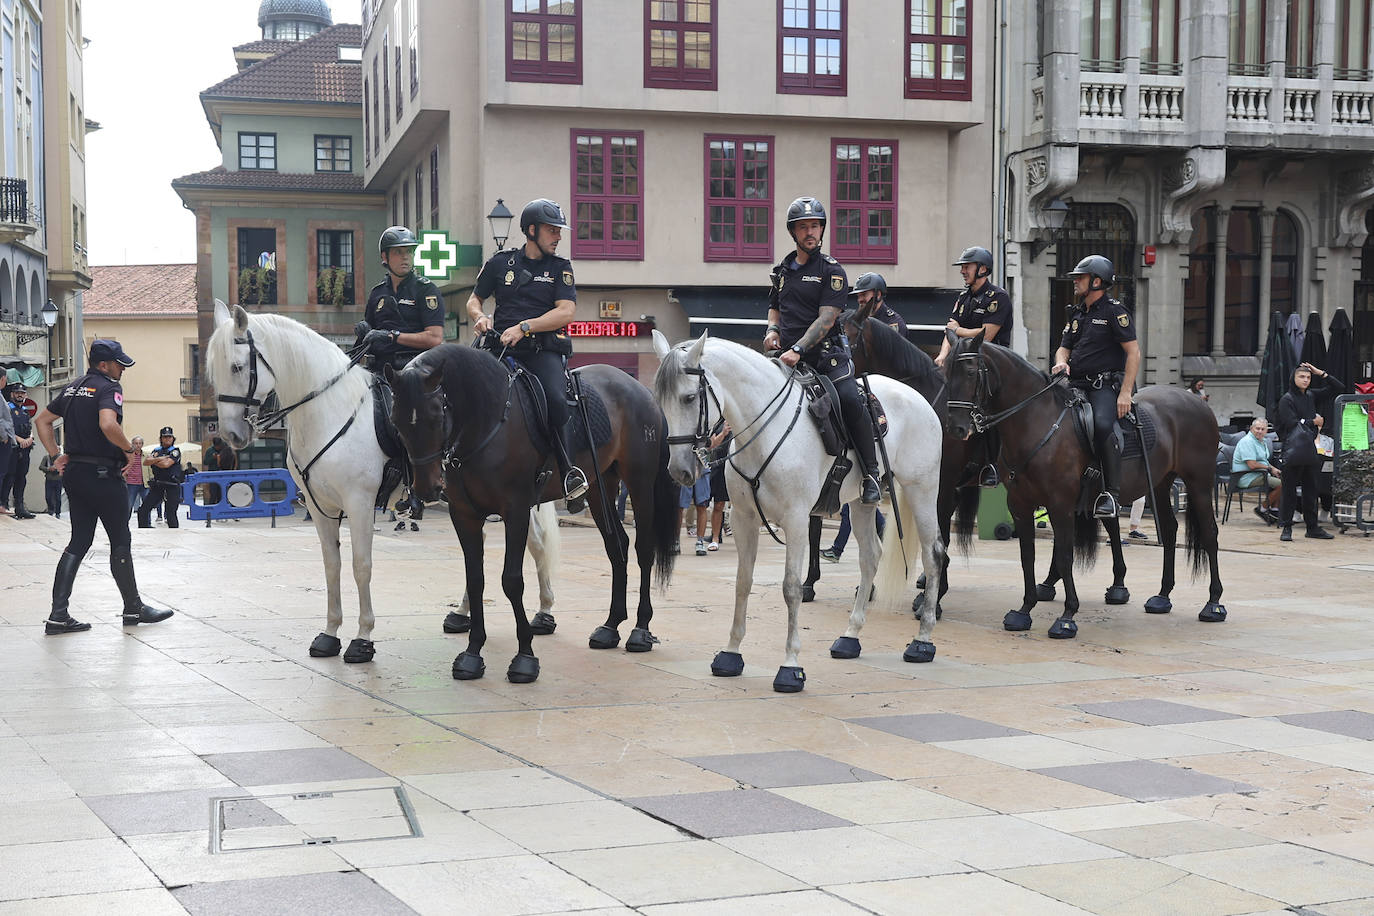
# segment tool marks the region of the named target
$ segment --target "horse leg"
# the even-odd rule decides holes
[[[523,564],[529,528],[529,512],[526,506],[508,506],[504,516],[506,548],[501,580],[503,591],[512,606],[516,625],[517,651],[508,668],[507,677],[511,683],[530,683],[537,679],[539,672],[539,662],[533,651],[533,633],[523,602],[524,583]]]
[[[1223,589],[1219,574],[1218,552],[1219,548],[1219,531],[1214,511],[1210,502],[1202,500],[1195,504],[1190,498],[1188,508],[1188,524],[1191,535],[1189,548],[1190,560],[1196,556],[1195,551],[1200,550],[1206,553],[1209,566],[1209,600],[1197,617],[1202,622],[1223,622],[1227,616],[1227,611],[1220,601]],[[1204,492],[1206,484],[1198,474],[1195,479],[1185,480],[1190,492]]]
[[[859,549],[860,582],[855,594],[848,625],[842,637],[836,639],[829,650],[832,658],[850,659],[860,657],[861,646],[858,638],[866,619],[866,613],[870,592],[876,573],[881,552],[876,530],[876,505],[864,505],[858,500],[850,504],[851,529]]]
[[[370,590],[372,571],[373,515],[368,504],[370,497],[348,508],[348,521],[350,533],[352,569],[359,598],[359,623],[357,637],[351,641],[343,656],[345,663],[371,662],[376,652],[371,638],[375,620]]]
[[[1079,608],[1079,601],[1072,569],[1075,531],[1075,519],[1072,506],[1067,513],[1051,514],[1051,524],[1054,529],[1054,548],[1055,562],[1063,578],[1064,592],[1064,613],[1050,626],[1049,635],[1051,639],[1071,639],[1076,636],[1077,626],[1073,619]]]
[[[786,556],[783,583],[783,597],[787,608],[788,624],[783,665],[779,669],[773,683],[773,688],[776,692],[791,693],[799,692],[804,688],[805,676],[803,669],[797,664],[800,650],[800,629],[799,622],[802,576],[806,563],[805,547],[789,537],[786,547]],[[876,523],[869,518],[866,523],[871,527]],[[792,526],[790,530],[796,530],[796,526]],[[861,596],[866,600],[866,594]]]
[[[557,517],[552,503],[544,503],[532,508],[530,515],[531,522],[527,545],[530,554],[535,562],[540,594],[540,609],[531,620],[532,631],[537,635],[550,635],[555,631],[557,623],[551,611],[554,600],[552,581],[553,568],[557,565],[558,545]]]
[[[452,667],[452,678],[460,680],[476,679],[483,676],[486,666],[480,654],[486,640],[485,620],[483,602],[484,577],[483,562],[483,518],[460,518],[453,509],[456,494],[450,492],[450,517],[458,537],[463,554],[466,585],[466,594],[471,615],[467,648],[455,658]]]
[[[801,589],[801,601],[806,602],[812,602],[815,598],[815,584],[820,578],[820,564],[819,555],[822,530],[822,517],[811,515],[808,528],[808,556],[807,575]]]
[[[594,649],[608,649],[616,647],[621,642],[617,627],[627,619],[628,562],[627,557],[629,539],[619,518],[613,511],[609,518],[599,498],[593,498],[588,501],[591,514],[602,536],[604,548],[612,567],[611,606],[605,623],[595,629],[589,640],[589,646]],[[602,478],[608,492],[618,492],[619,479],[610,473],[604,473]],[[635,504],[637,515],[639,504],[637,500]]]
[[[1157,531],[1163,550],[1162,576],[1159,593],[1145,602],[1145,612],[1151,614],[1166,614],[1172,610],[1172,603],[1169,596],[1175,584],[1175,572],[1178,520],[1172,508],[1171,498],[1172,480],[1170,477],[1154,488],[1154,503],[1156,507],[1163,507],[1162,511],[1157,511],[1155,520]]]
[[[951,486],[947,486],[942,482],[937,502],[937,516],[941,544],[938,591],[935,611],[937,620],[941,617],[943,611],[940,602],[949,590],[948,571],[950,560],[948,549],[950,543],[952,521],[958,491]],[[923,571],[918,577],[916,585],[918,592],[912,603],[912,613],[919,618],[923,617],[923,609],[927,592],[927,573]],[[922,544],[926,543],[926,538],[922,536]]]
[[[1016,529],[1024,587],[1023,602],[1020,608],[1008,611],[1004,616],[1003,624],[1005,631],[1028,631],[1032,625],[1031,611],[1039,599],[1034,573],[1035,549],[1034,507],[1020,507],[1010,504]]]
[[[466,588],[457,611],[451,611],[447,613],[442,625],[443,632],[447,634],[455,634],[469,632],[471,625],[471,608],[470,597]],[[484,542],[484,529],[478,534]]]
[[[1052,551],[1050,562],[1045,580],[1036,586],[1038,601],[1050,601],[1055,599],[1057,595],[1055,585],[1062,579],[1059,569],[1057,559]],[[1032,516],[1032,525],[1034,524]]]
[[[637,494],[635,549],[640,578],[636,625],[626,641],[626,650],[634,652],[649,652],[657,641],[649,629],[653,614],[651,590],[656,553],[656,532],[662,525],[654,499],[654,489],[658,471],[652,467],[635,475],[638,479],[635,486],[631,488],[627,480],[627,487]]]
[[[314,507],[312,516],[321,547],[326,583],[326,607],[327,613],[326,628],[313,641],[309,649],[310,657],[336,657],[341,652],[341,642],[337,635],[342,623],[341,586],[341,557],[339,537],[340,522]]]
[[[1124,582],[1127,569],[1125,562],[1119,521],[1117,517],[1102,520],[1102,524],[1107,533],[1113,561],[1113,583],[1106,591],[1104,600],[1107,605],[1123,605],[1129,601],[1129,591]]]
[[[746,633],[746,614],[753,581],[755,564],[760,534],[759,530],[760,522],[749,502],[734,502],[732,524],[737,555],[737,567],[734,615],[726,648],[716,654],[711,664],[711,673],[718,677],[732,677],[741,675],[745,666],[739,650]]]

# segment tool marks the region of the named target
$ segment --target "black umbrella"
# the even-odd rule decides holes
[[[1266,415],[1272,420],[1276,416],[1278,400],[1288,391],[1295,366],[1292,348],[1285,327],[1285,317],[1276,310],[1271,317],[1264,359],[1260,369],[1259,384],[1256,403],[1264,409]]]
[[[1320,322],[1319,312],[1313,311],[1309,314],[1305,329],[1303,344],[1299,360],[1321,369],[1326,369],[1327,353],[1324,331]]]
[[[1325,365],[1320,366],[1341,382],[1341,393],[1352,393],[1357,380],[1356,376],[1353,340],[1353,325],[1345,310],[1339,307],[1334,314],[1329,330],[1330,338]]]

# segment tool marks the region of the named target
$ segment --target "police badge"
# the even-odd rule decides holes
[[[508,270],[505,275],[504,280],[505,285],[510,285],[514,282],[515,275],[513,270]]]
[[[570,286],[574,285],[574,280],[572,271],[566,270],[562,272],[562,282],[566,285]]]
[[[835,291],[840,291],[843,287],[843,278],[837,275],[831,277],[831,289]]]
[[[438,306],[438,297],[434,296],[425,297],[428,309],[433,310],[437,310]]]
[[[1129,327],[1130,319],[1128,314],[1122,312],[1117,318],[1119,325],[1124,328]]]
[[[1075,318],[1072,322],[1072,333],[1077,333],[1079,325],[1079,321]]]

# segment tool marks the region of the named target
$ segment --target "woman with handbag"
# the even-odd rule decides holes
[[[1324,424],[1324,419],[1316,410],[1316,397],[1330,387],[1340,387],[1339,381],[1308,363],[1302,363],[1295,369],[1292,386],[1280,400],[1277,409],[1277,423],[1279,438],[1283,445],[1283,461],[1280,541],[1292,541],[1292,521],[1296,505],[1298,487],[1302,489],[1302,512],[1308,538],[1330,539],[1334,536],[1320,527],[1317,520],[1318,473],[1321,461],[1315,442]],[[1313,374],[1320,376],[1320,381],[1313,385]]]

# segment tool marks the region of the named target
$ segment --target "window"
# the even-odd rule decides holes
[[[395,37],[395,42],[393,47],[394,73],[396,92],[396,120],[399,127],[404,111],[404,97],[402,77],[403,54],[402,47],[402,28],[401,23],[402,3],[398,0],[393,9],[393,33]]]
[[[399,225],[399,194],[393,191],[391,199],[391,221],[392,225]]]
[[[506,78],[510,81],[565,83],[582,83],[581,34],[582,0],[506,0],[507,54]]]
[[[715,63],[717,0],[646,0],[645,31],[645,87],[716,90],[717,74]]]
[[[970,12],[968,0],[907,0],[906,7],[907,38],[907,64],[905,80],[905,98],[944,98],[962,100],[971,100],[970,49]]]
[[[1084,71],[1111,72],[1121,72],[1123,68],[1121,49],[1121,36],[1122,18],[1119,0],[1082,0],[1080,27],[1080,65]]]
[[[1315,53],[1316,30],[1314,25],[1316,0],[1290,0],[1288,6],[1286,64],[1286,75],[1291,78],[1316,78]]]
[[[1178,50],[1179,20],[1179,0],[1144,0],[1142,7],[1142,31],[1141,70],[1146,73],[1176,75],[1181,72]]]
[[[409,35],[410,90],[412,99],[417,95],[419,87],[418,39],[418,0],[410,0],[409,7],[410,30]]]
[[[365,161],[370,164],[371,154],[371,114],[367,101],[369,97],[369,81],[364,77],[363,88],[364,134],[364,143]]]
[[[373,148],[374,154],[379,154],[381,138],[379,107],[379,73],[378,60],[374,57],[373,64],[372,89],[372,104]]]
[[[706,193],[705,261],[770,261],[772,256],[771,236],[772,188],[771,156],[774,138],[709,135],[705,137]]]
[[[638,260],[643,258],[643,189],[641,179],[643,132],[610,133],[573,130],[572,135],[573,172],[574,176],[572,199],[574,231],[572,250],[573,257]]]
[[[315,135],[315,167],[317,172],[352,172],[351,151],[351,137],[343,136]]]
[[[1254,356],[1259,349],[1259,298],[1262,279],[1259,269],[1263,219],[1258,208],[1231,208],[1226,223],[1226,260],[1225,301],[1221,309],[1223,350],[1226,355]],[[1215,287],[1215,257],[1218,234],[1216,206],[1200,209],[1193,216],[1194,229],[1184,292],[1183,355],[1209,355],[1217,312],[1214,307]],[[1274,214],[1271,263],[1269,279],[1271,309],[1283,315],[1299,311],[1301,304],[1297,299],[1299,254],[1297,226],[1291,215],[1281,210]]]
[[[1229,0],[1229,72],[1233,75],[1264,75],[1265,21],[1264,0]]]
[[[409,227],[411,225],[410,220],[410,184],[408,178],[403,183],[401,193],[402,216],[400,225]]]
[[[383,36],[381,58],[383,131],[386,138],[390,137],[391,119],[391,95],[389,59],[389,31],[384,31]]]
[[[238,290],[239,303],[245,305],[277,305],[276,232],[273,228],[240,228],[236,232],[237,246]]]
[[[245,170],[276,170],[276,133],[239,133],[239,168]]]
[[[829,225],[831,252],[838,258],[850,258],[867,263],[896,263],[897,147],[895,141],[839,139],[832,142],[831,211]]]
[[[1337,22],[1346,24],[1337,33],[1337,51],[1334,75],[1336,79],[1349,80],[1367,80],[1371,78],[1368,35],[1370,25],[1373,0],[1337,0]]]
[[[354,264],[354,233],[350,230],[318,230],[317,235],[317,263],[316,300],[317,304],[355,305],[353,268]]]
[[[845,15],[844,0],[779,0],[778,71],[778,93],[844,95],[846,91],[845,62]]]
[[[423,164],[417,164],[414,174],[415,227],[417,234],[423,229],[423,190],[422,186],[423,182]]]
[[[438,229],[439,215],[439,151],[437,146],[430,152],[430,227],[433,231]]]

